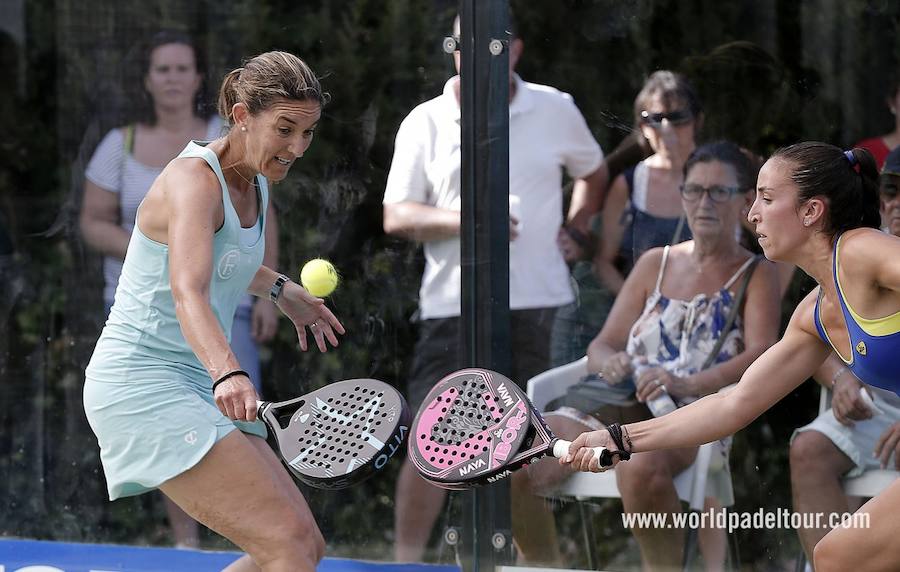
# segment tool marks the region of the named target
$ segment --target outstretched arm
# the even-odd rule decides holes
[[[628,425],[624,428],[631,440],[632,451],[638,452],[696,446],[728,436],[743,428],[813,374],[831,350],[810,330],[812,308],[815,302],[815,291],[798,306],[783,338],[764,353],[747,369],[738,385],[731,391],[711,395],[667,415],[650,420]],[[581,470],[599,470],[590,447],[602,446],[615,449],[606,430],[584,433],[575,440],[570,448],[570,457],[560,461]]]
[[[828,350],[820,341],[804,331],[789,329],[784,338],[761,355],[746,371],[740,382],[732,391],[711,395],[661,418],[628,426],[627,430],[635,451],[643,451],[694,446],[720,439],[733,434],[747,425],[811,376],[827,356]]]

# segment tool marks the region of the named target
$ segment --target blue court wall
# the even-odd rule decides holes
[[[71,543],[9,539],[0,539],[0,572],[217,572],[241,556],[239,552],[212,552],[163,548]],[[319,565],[318,572],[461,572],[457,566],[381,563],[335,558],[325,558]]]

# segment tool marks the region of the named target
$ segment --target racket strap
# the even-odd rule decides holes
[[[607,424],[607,429],[618,450],[610,452],[614,455],[618,455],[621,461],[625,461],[629,460],[631,456],[630,451],[626,450],[625,443],[623,437],[623,430],[619,423],[613,423],[608,425]]]

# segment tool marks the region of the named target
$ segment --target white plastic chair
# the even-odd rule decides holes
[[[688,503],[690,510],[702,512],[707,495],[707,485],[709,477],[723,479],[721,487],[728,491],[726,498],[718,498],[724,507],[734,505],[729,466],[714,467],[711,474],[710,469],[714,455],[721,457],[721,441],[701,445],[693,464],[675,477],[674,482],[679,498]],[[527,394],[538,411],[543,411],[552,400],[563,395],[567,389],[588,374],[586,356],[577,361],[548,370],[530,379],[527,385]],[[579,501],[587,501],[598,498],[621,498],[613,470],[601,473],[577,472],[558,485],[555,490],[545,493],[549,498],[572,498]],[[589,562],[592,568],[597,567],[593,536],[590,530],[590,520],[582,511]],[[685,555],[685,569],[689,567],[696,551],[696,530],[689,530],[686,538]],[[732,558],[737,560],[736,546],[732,546]]]

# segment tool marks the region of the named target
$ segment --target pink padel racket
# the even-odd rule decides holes
[[[469,368],[452,373],[439,381],[426,397],[413,422],[408,445],[409,456],[422,477],[440,487],[450,489],[466,489],[495,482],[508,476],[517,469],[549,454],[559,458],[567,453],[570,442],[556,438],[522,391],[514,382],[494,371],[477,368]],[[612,452],[598,446],[594,451],[603,466],[611,466]]]

